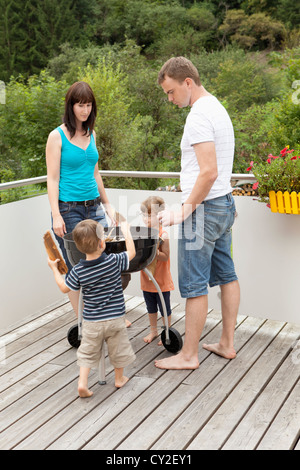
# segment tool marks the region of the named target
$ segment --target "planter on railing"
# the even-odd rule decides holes
[[[291,194],[287,191],[284,192],[280,191],[276,192],[274,191],[270,191],[269,194],[271,211],[275,213],[277,212],[281,213],[290,214],[300,214],[300,193],[292,192]]]

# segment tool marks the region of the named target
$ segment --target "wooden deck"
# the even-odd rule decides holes
[[[71,348],[67,340],[67,329],[76,323],[70,304],[66,303],[41,313],[4,335],[0,339],[0,449],[60,449],[153,450],[238,449],[300,449],[300,380],[300,326],[250,317],[239,316],[236,330],[235,343],[238,354],[236,359],[229,361],[201,349],[201,342],[215,342],[219,337],[221,329],[221,314],[211,310],[201,339],[199,348],[200,366],[196,371],[165,371],[154,368],[154,358],[170,355],[156,340],[147,346],[142,339],[148,327],[146,311],[142,298],[126,296],[127,318],[133,322],[128,332],[138,359],[125,371],[131,380],[120,390],[114,388],[112,367],[106,362],[106,385],[98,385],[98,371],[91,374],[89,385],[95,393],[90,399],[80,399],[77,395],[78,368],[76,364],[76,350]],[[184,305],[173,305],[173,326],[184,335]]]

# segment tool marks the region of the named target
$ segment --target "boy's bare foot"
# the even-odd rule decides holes
[[[78,393],[81,398],[87,398],[92,396],[93,394],[94,393],[87,388],[87,387],[80,384],[78,384]]]
[[[126,328],[127,328],[131,326],[131,322],[129,320],[125,319]]]
[[[222,346],[218,343],[213,343],[215,344],[203,344],[202,347],[207,350],[214,353],[227,359],[234,359],[236,356],[236,350],[235,352],[234,348],[226,348]]]
[[[151,343],[153,340],[154,339],[158,336],[157,329],[156,331],[152,331],[145,337],[143,339],[145,343]]]
[[[129,378],[125,376],[122,376],[121,378],[117,380],[116,378],[115,382],[115,386],[116,388],[120,388],[122,387],[128,382]]]
[[[199,367],[199,363],[197,358],[193,359],[186,359],[182,353],[179,353],[179,354],[163,359],[155,361],[155,365],[157,368],[164,369],[174,369],[181,370],[186,369],[190,370],[191,369],[193,370],[198,368]]]

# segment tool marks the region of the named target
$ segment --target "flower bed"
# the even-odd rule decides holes
[[[295,149],[289,150],[289,146],[287,146],[281,150],[279,155],[275,156],[270,153],[265,161],[257,162],[251,161],[250,165],[247,171],[251,171],[257,180],[252,189],[257,190],[260,201],[269,203],[271,191],[286,193],[300,193],[300,156],[294,155]]]

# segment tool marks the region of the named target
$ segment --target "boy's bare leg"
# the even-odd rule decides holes
[[[129,378],[123,375],[123,368],[115,368],[115,385],[117,388],[121,388],[123,386],[128,382]]]
[[[199,342],[206,319],[208,307],[208,295],[201,296],[187,299],[186,303],[185,334],[185,341],[182,350],[176,355],[161,360],[155,361],[155,366],[162,369],[197,369],[199,366],[198,352]]]
[[[83,398],[87,398],[93,395],[93,392],[88,389],[88,377],[90,370],[90,368],[86,367],[80,367],[80,371],[78,383],[78,392],[79,396]]]
[[[143,338],[144,342],[149,343],[158,336],[157,323],[157,313],[150,313],[148,314],[150,327],[150,332],[147,336]]]
[[[240,289],[238,281],[235,281],[221,286],[221,303],[223,327],[221,337],[219,343],[211,344],[203,344],[203,348],[228,359],[232,359],[236,357],[236,352],[234,348],[234,334],[239,306],[240,300]]]

